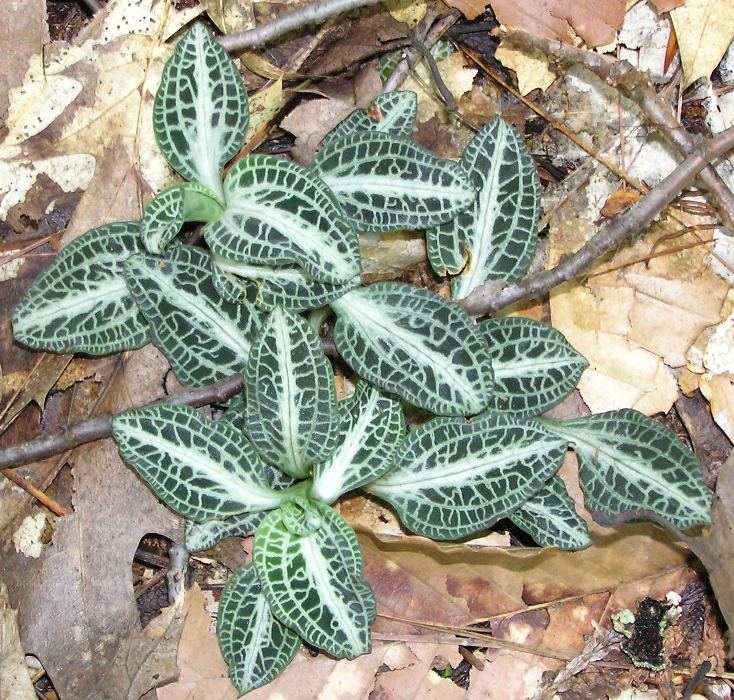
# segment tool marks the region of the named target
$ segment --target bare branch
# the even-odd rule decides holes
[[[323,0],[315,3],[281,15],[278,19],[246,31],[223,36],[218,39],[219,43],[228,51],[235,52],[258,47],[268,43],[294,30],[307,26],[321,23],[335,15],[366,6],[377,4],[378,0]]]
[[[476,289],[466,298],[459,302],[469,314],[476,316],[493,313],[521,300],[534,298],[565,282],[573,279],[589,269],[596,259],[617,247],[624,241],[642,230],[660,214],[698,174],[701,170],[734,147],[734,126],[718,134],[703,146],[697,149],[669,175],[624,214],[608,222],[600,228],[599,232],[575,253],[552,269],[505,287],[497,293],[496,284],[491,282]]]

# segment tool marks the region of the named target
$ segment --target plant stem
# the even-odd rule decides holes
[[[721,132],[697,149],[670,174],[623,215],[609,221],[600,228],[599,232],[575,253],[553,268],[497,291],[496,284],[491,282],[476,289],[466,298],[459,302],[469,314],[477,316],[494,313],[519,301],[534,298],[565,282],[572,280],[590,268],[598,258],[614,249],[624,241],[642,230],[658,216],[698,174],[704,168],[734,147],[734,126]]]
[[[323,0],[284,14],[274,21],[249,30],[219,37],[218,41],[227,51],[236,52],[261,46],[290,32],[308,25],[318,24],[335,15],[366,6],[377,4],[378,0]]]

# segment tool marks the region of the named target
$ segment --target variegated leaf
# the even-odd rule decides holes
[[[440,415],[466,415],[480,413],[490,402],[491,380],[491,360],[487,344],[467,315],[455,304],[444,300],[434,293],[405,284],[385,282],[354,290],[330,304],[339,317],[333,334],[337,349],[345,361],[359,374],[381,388],[399,395],[413,404]]]
[[[241,514],[222,519],[208,520],[202,523],[197,523],[190,521],[186,521],[185,528],[185,546],[189,551],[194,552],[210,549],[223,539],[230,537],[245,537],[253,534],[266,515],[268,511],[257,511],[259,512]]]
[[[315,281],[296,268],[273,268],[236,263],[218,259],[214,264],[225,277],[225,281],[220,283],[234,296],[238,294],[235,290],[239,288],[239,299],[250,292],[250,286],[255,287],[255,304],[262,310],[270,311],[277,307],[295,311],[310,310],[320,308],[360,285],[360,279],[357,275],[350,283],[337,285]]]
[[[509,517],[514,524],[529,534],[542,547],[555,546],[561,549],[574,550],[582,549],[592,544],[586,523],[577,513],[572,499],[568,494],[564,483],[560,476],[555,475],[541,489]]]
[[[311,496],[327,503],[332,503],[340,496],[378,478],[390,468],[393,455],[405,433],[405,422],[399,402],[395,398],[387,397],[365,382],[360,382],[352,399],[340,402],[339,407],[342,416],[340,436],[337,449],[329,459],[315,467]]]
[[[305,498],[297,498],[284,503],[282,507],[268,515],[258,529],[253,552],[253,557],[262,589],[275,616],[293,629],[307,642],[339,658],[353,658],[371,650],[370,624],[375,615],[375,601],[369,586],[362,580],[363,564],[356,536],[346,521],[328,506]]]
[[[512,127],[498,117],[487,124],[468,144],[460,164],[462,170],[480,192],[472,206],[442,225],[427,232],[427,253],[432,266],[438,274],[460,274],[452,283],[453,298],[464,298],[484,282],[494,279],[502,279],[509,283],[519,280],[529,267],[537,242],[537,227],[540,199],[540,187],[534,163],[520,138]]]
[[[254,281],[239,277],[231,273],[224,270],[222,266],[222,260],[212,256],[212,265],[213,285],[223,300],[234,303],[254,303],[257,296],[257,286]]]
[[[119,222],[106,225],[85,233],[60,251],[51,266],[41,273],[13,313],[13,331],[17,341],[35,349],[64,353],[78,352],[93,355],[105,355],[142,346],[149,341],[148,325],[135,304],[123,278],[123,263],[130,256],[141,251],[138,222]]]
[[[153,127],[160,148],[170,165],[186,179],[200,183],[213,191],[220,200],[224,202],[221,180],[224,165],[237,154],[245,140],[248,122],[248,102],[244,83],[233,61],[202,24],[195,24],[179,42],[164,69],[153,107]]]
[[[700,465],[694,454],[686,449],[674,433],[636,410],[624,409],[567,421],[542,421],[547,429],[566,439],[572,444],[579,461],[579,479],[585,494],[586,506],[591,510],[614,515],[640,509],[654,512],[675,526],[682,529],[709,522],[712,496],[703,481]]]
[[[216,198],[215,193],[202,185],[191,182],[174,185],[162,191],[151,200],[145,209],[141,222],[141,239],[147,251],[153,254],[161,254],[180,231],[185,222],[209,222],[217,218],[223,212],[223,206]]]
[[[562,334],[551,326],[522,317],[506,317],[484,321],[478,324],[478,329],[488,342],[494,373],[495,408],[520,415],[537,416],[556,405],[575,388],[583,372],[588,366],[586,359],[574,350]]]
[[[409,434],[394,457],[395,469],[365,488],[394,507],[404,525],[417,534],[439,540],[458,539],[487,529],[497,521],[513,512],[543,486],[559,467],[566,451],[566,442],[543,429],[538,423],[496,412],[488,412],[470,422],[457,418],[434,419],[424,424]]]
[[[125,279],[138,306],[149,322],[153,340],[170,362],[176,376],[181,383],[195,386],[218,380],[244,370],[252,342],[260,323],[260,314],[249,304],[224,302],[213,285],[211,262],[208,254],[201,249],[181,245],[172,249],[165,259],[143,255],[133,256],[125,264]]]
[[[385,133],[397,139],[405,139],[409,138],[413,130],[417,112],[417,98],[415,93],[411,91],[393,91],[378,96],[368,108],[355,110],[326,135],[322,143],[322,148],[333,142],[338,140],[351,133],[365,131]]]
[[[410,141],[396,139],[388,134],[376,132],[357,132],[330,142],[318,153],[311,166],[334,192],[348,218],[359,231],[366,232],[386,232],[403,229],[423,229],[447,221],[472,204],[476,198],[476,191],[457,164],[437,157]]]
[[[253,155],[236,163],[224,181],[226,209],[221,218],[205,227],[205,238],[214,256],[229,261],[272,267],[297,266],[315,280],[336,284],[351,281],[360,271],[360,254],[357,234],[344,216],[333,194],[320,178],[292,162],[266,155]]]
[[[124,413],[113,418],[113,436],[123,459],[131,465],[169,507],[195,522],[225,518],[239,514],[273,509],[289,496],[287,491],[276,491],[269,486],[262,461],[242,432],[225,423],[208,420],[192,408],[169,404],[160,404]]]
[[[300,645],[300,639],[295,632],[274,618],[267,601],[262,592],[254,566],[248,565],[241,568],[229,577],[221,596],[217,617],[217,633],[222,656],[229,667],[229,677],[239,692],[244,694],[268,683],[279,676],[295,655]]]
[[[274,309],[252,348],[245,375],[246,399],[246,423],[248,433],[264,460],[296,478],[302,478],[308,475],[312,465],[329,457],[335,448],[339,432],[340,417],[337,408],[335,387],[332,369],[324,354],[317,334],[302,317],[281,309]]]

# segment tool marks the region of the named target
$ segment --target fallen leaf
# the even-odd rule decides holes
[[[7,427],[25,407],[34,402],[42,412],[47,395],[71,361],[73,356],[69,354],[64,355],[52,353],[42,353],[39,358],[38,362],[27,379],[19,394],[7,408],[2,413],[2,424],[0,424],[0,433],[4,432]]]
[[[19,639],[17,621],[17,614],[10,604],[6,584],[0,580],[0,687],[3,691],[3,699],[8,700],[36,700],[36,696],[25,661],[24,653]]]
[[[283,92],[282,79],[277,79],[272,84],[256,93],[249,98],[249,112],[248,141],[257,135],[278,115],[285,105],[285,97]]]
[[[700,381],[700,389],[702,393],[710,403],[713,417],[717,424],[726,434],[730,440],[734,443],[734,375],[715,375],[717,376],[702,377]]]
[[[225,34],[248,30],[254,28],[256,23],[254,13],[252,0],[201,0],[206,12],[221,32]]]
[[[552,84],[556,77],[549,67],[548,61],[544,58],[534,55],[530,55],[525,52],[507,47],[503,40],[496,51],[495,56],[500,63],[515,72],[517,76],[518,88],[522,95],[526,95],[536,88],[545,91]]]
[[[507,28],[520,29],[536,35],[560,40],[566,43],[574,43],[573,39],[577,34],[588,47],[605,46],[614,40],[616,31],[622,26],[626,7],[625,0],[531,0],[521,3],[510,0],[489,0],[499,22]],[[458,0],[452,0],[452,5],[460,8]]]
[[[425,16],[426,10],[426,0],[383,0],[383,3],[388,10],[391,16],[397,21],[405,24],[410,28],[414,27]]]
[[[709,78],[734,38],[734,4],[728,0],[687,0],[683,6],[673,9],[670,13],[675,29],[679,47],[684,77],[682,88],[686,88],[698,78]]]
[[[158,669],[149,669],[135,677],[135,667],[128,666],[130,656],[145,642],[133,593],[131,571],[133,555],[142,537],[151,531],[176,540],[181,540],[180,520],[158,502],[154,495],[132,471],[122,463],[111,440],[103,440],[78,448],[72,456],[74,483],[74,513],[57,521],[50,545],[46,546],[40,558],[30,559],[15,551],[9,539],[1,538],[4,551],[0,557],[0,577],[7,582],[11,603],[19,609],[19,624],[24,650],[37,656],[48,673],[61,697],[77,698],[96,697],[127,698],[133,684],[155,686]],[[162,378],[169,367],[165,359],[152,345],[129,355],[100,409],[115,413],[131,405],[140,403],[160,398]]]

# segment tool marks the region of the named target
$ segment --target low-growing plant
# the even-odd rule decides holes
[[[234,63],[201,25],[196,25],[179,43],[166,66],[154,105],[154,128],[160,148],[172,167],[188,180],[158,193],[139,222],[110,223],[87,233],[62,250],[13,313],[15,338],[36,349],[102,355],[153,343],[165,354],[182,384],[198,386],[243,372],[245,389],[215,422],[191,407],[162,404],[132,410],[114,418],[113,431],[120,453],[166,504],[186,518],[186,546],[193,551],[209,548],[225,536],[255,534],[253,562],[232,574],[220,599],[218,638],[234,684],[243,693],[272,680],[288,665],[302,640],[337,657],[353,658],[370,650],[375,600],[364,574],[356,533],[332,506],[345,493],[361,489],[392,506],[408,530],[441,541],[476,535],[506,517],[541,544],[576,550],[590,544],[590,536],[557,472],[569,446],[575,450],[587,508],[613,515],[642,508],[682,529],[708,522],[710,501],[696,458],[668,430],[633,409],[561,422],[540,417],[573,390],[587,364],[556,329],[524,318],[496,318],[475,323],[456,302],[488,280],[520,280],[526,273],[535,248],[540,192],[533,163],[516,131],[496,118],[471,139],[459,164],[438,158],[410,141],[416,113],[416,95],[401,91],[379,97],[369,110],[356,110],[327,136],[309,168],[273,156],[251,155],[237,160],[223,178],[224,166],[241,151],[248,124],[247,92]],[[404,230],[426,230],[428,258],[438,275],[450,275],[453,301],[407,284],[388,282],[362,286],[359,233]],[[316,329],[300,313],[311,309],[319,322],[327,305],[336,315],[333,337],[338,353],[360,378],[353,396],[337,401],[333,372]],[[186,222],[203,222],[205,247],[185,245],[177,238]],[[408,432],[402,404],[412,405],[436,415]]]

